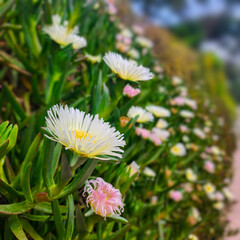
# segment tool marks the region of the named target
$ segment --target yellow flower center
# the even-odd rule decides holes
[[[179,153],[180,151],[180,150],[176,145],[175,147],[174,145],[173,150],[175,153]]]
[[[211,192],[212,191],[212,187],[211,186],[207,186],[206,188],[207,192]]]
[[[76,143],[77,139],[82,139],[83,137],[84,142],[86,138],[89,137],[88,140],[88,141],[93,137],[95,137],[89,133],[85,132],[87,131],[84,131],[80,130],[82,131],[74,130],[72,131],[73,135],[75,132],[75,141]],[[97,140],[94,140],[93,144],[95,144]]]

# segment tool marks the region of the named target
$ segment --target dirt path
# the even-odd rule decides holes
[[[240,229],[240,106],[238,109],[238,115],[234,131],[236,133],[237,141],[237,147],[235,152],[233,156],[233,164],[234,174],[232,184],[230,185],[230,189],[234,195],[237,202],[232,207],[230,212],[228,216],[230,223],[228,229],[231,230]],[[240,233],[233,237],[228,237],[224,240],[240,240]]]

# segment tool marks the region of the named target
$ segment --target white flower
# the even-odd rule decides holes
[[[220,148],[216,146],[212,146],[211,149],[212,154],[216,155],[220,155],[221,153],[221,152]]]
[[[153,43],[150,39],[140,36],[139,35],[136,39],[136,42],[142,47],[147,48],[151,48],[153,47]]]
[[[167,109],[162,107],[153,105],[150,105],[146,107],[147,110],[152,113],[157,117],[169,117],[171,116],[171,112]]]
[[[143,67],[142,65],[138,66],[137,66],[136,62],[132,61],[128,61],[128,60],[123,58],[122,56],[118,54],[113,52],[108,52],[110,53],[106,53],[103,59],[107,65],[111,68],[111,70],[115,73],[121,78],[125,80],[136,81],[146,81],[150,79],[152,79],[153,75],[148,68]]]
[[[188,240],[199,240],[199,239],[196,235],[192,234],[191,233],[188,237]]]
[[[195,110],[196,108],[197,110],[197,105],[196,101],[191,99],[185,98],[185,104]]]
[[[201,139],[205,139],[206,137],[205,133],[199,128],[194,128],[193,131],[194,134]]]
[[[189,142],[190,140],[190,138],[186,135],[185,134],[182,138],[183,142]]]
[[[64,25],[60,25],[61,19],[62,18],[58,15],[53,15],[52,18],[52,25],[45,26],[43,27],[43,31],[49,35],[54,41],[63,46],[65,46],[72,43],[73,49],[79,49],[87,46],[87,44],[86,39],[82,37],[77,35],[78,30],[76,29],[78,28],[69,29],[67,25],[68,25],[68,22],[65,22]]]
[[[214,202],[213,207],[218,210],[222,210],[224,207],[224,203],[220,201],[219,201],[215,203]]]
[[[226,198],[230,201],[234,200],[234,195],[230,192],[228,188],[227,189],[226,187],[222,189],[222,191]]]
[[[197,180],[197,176],[193,171],[193,170],[189,168],[187,169],[186,170],[185,175],[187,180],[192,181],[196,181]]]
[[[112,156],[121,158],[123,150],[119,147],[123,147],[125,144],[123,137],[115,128],[110,126],[109,123],[103,121],[103,119],[99,119],[97,115],[93,116],[77,109],[72,108],[68,108],[68,106],[63,107],[62,105],[55,105],[47,112],[46,123],[47,125],[46,130],[52,135],[47,137],[52,140],[60,143],[65,146],[66,149],[69,149],[83,157],[92,158],[96,158],[101,159],[100,155]],[[103,159],[107,160],[106,158]]]
[[[121,35],[128,38],[132,38],[133,34],[128,28],[124,28],[120,33]]]
[[[127,167],[130,168],[130,177],[131,177],[136,173],[138,173],[139,175],[140,170],[140,166],[134,161]]]
[[[101,56],[99,55],[93,56],[95,55],[91,55],[87,53],[85,56],[87,60],[91,62],[92,63],[94,63],[98,62],[98,64],[101,60]]]
[[[154,116],[150,113],[143,109],[144,108],[132,106],[129,110],[127,114],[129,118],[133,118],[137,116],[138,114],[137,122],[152,122],[154,120]]]
[[[169,131],[161,129],[155,127],[155,128],[152,129],[153,134],[159,139],[162,141],[166,140],[170,135]]]
[[[130,49],[127,53],[127,55],[131,58],[137,59],[141,56],[140,55],[137,49],[134,48]]]
[[[193,207],[192,210],[192,214],[194,218],[198,221],[201,221],[201,218],[199,210],[197,208]]]
[[[186,149],[184,145],[185,144],[179,143],[178,143],[172,147],[170,151],[173,155],[180,156],[185,156],[186,154]]]
[[[164,129],[168,127],[168,122],[163,119],[159,119],[156,125],[157,128]]]
[[[216,191],[216,187],[211,183],[206,183],[203,187],[205,192],[209,195],[212,194]]]
[[[180,112],[180,116],[184,117],[185,118],[193,118],[194,117],[194,113],[190,111],[186,110],[181,110]]]
[[[173,76],[172,79],[172,83],[174,86],[177,85],[181,84],[183,81],[180,77],[177,76]]]
[[[155,177],[156,175],[155,171],[154,171],[150,168],[149,167],[145,167],[143,171],[143,175],[144,174],[149,177]]]

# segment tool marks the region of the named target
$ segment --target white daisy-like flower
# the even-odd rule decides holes
[[[186,154],[186,149],[184,145],[185,144],[179,143],[178,143],[172,147],[170,151],[173,155],[180,156],[185,156]]]
[[[170,136],[170,132],[166,130],[157,128],[156,127],[152,129],[152,131],[155,136],[162,141],[165,141]]]
[[[216,187],[211,183],[206,183],[203,187],[204,191],[209,195],[214,193],[216,191]]]
[[[223,193],[228,200],[230,201],[234,200],[234,196],[227,187],[226,187],[222,189]]]
[[[197,176],[193,171],[192,169],[188,168],[187,170],[186,168],[185,175],[187,180],[192,181],[196,181],[197,180]]]
[[[185,118],[193,118],[194,117],[194,113],[190,111],[186,110],[181,110],[180,112],[180,116],[184,117]]]
[[[153,46],[153,42],[149,39],[145,37],[139,36],[136,38],[136,42],[142,47],[147,48],[152,48]]]
[[[206,138],[206,134],[199,128],[194,128],[193,131],[194,134],[201,139],[205,139]]]
[[[51,39],[52,39],[59,44],[63,46],[65,46],[72,43],[73,49],[79,49],[87,46],[87,42],[85,38],[77,35],[78,31],[76,27],[72,29],[70,29],[68,28],[68,24],[67,20],[63,25],[60,24],[61,20],[61,17],[58,15],[53,15],[52,18],[52,25],[45,26],[43,27],[43,31],[49,35]]]
[[[102,59],[100,55],[95,55],[97,56],[91,55],[87,53],[85,56],[88,61],[94,64],[95,63],[99,63],[101,60]]]
[[[188,237],[188,240],[199,240],[199,239],[196,235],[192,234],[191,233]]]
[[[139,175],[140,171],[140,166],[134,161],[127,167],[130,168],[130,177],[131,177],[136,173],[138,173]]]
[[[135,118],[138,114],[137,122],[141,123],[148,122],[152,122],[154,120],[154,116],[150,113],[143,109],[144,108],[132,106],[129,110],[127,114],[129,118]]]
[[[223,202],[221,201],[219,201],[215,203],[214,202],[213,207],[218,210],[222,210],[224,207],[225,206]]]
[[[63,107],[62,105],[56,105],[48,110],[46,120],[46,129],[50,134],[52,136],[45,136],[52,140],[60,143],[65,146],[65,148],[70,150],[78,154],[83,157],[100,159],[107,160],[111,158],[101,158],[100,155],[110,156],[117,157],[121,158],[123,150],[121,148],[126,144],[123,138],[123,134],[121,134],[113,127],[111,127],[109,123],[103,121],[103,119],[99,119],[97,115],[93,116],[77,109],[72,108],[68,108],[68,106]]]
[[[149,167],[145,167],[143,171],[143,175],[144,174],[149,177],[156,177],[156,172],[150,168]]]
[[[159,119],[156,125],[157,128],[164,129],[168,127],[168,122],[163,119]]]
[[[134,81],[146,81],[153,78],[153,75],[148,68],[143,67],[142,65],[138,66],[136,62],[125,59],[120,55],[116,53],[112,52],[108,52],[110,53],[106,53],[103,59],[107,65],[111,68],[111,70],[115,73],[121,78],[125,80]]]
[[[177,76],[173,76],[172,79],[172,84],[175,86],[180,84],[184,81],[179,77]]]
[[[139,51],[137,49],[134,48],[130,49],[127,53],[127,55],[131,58],[138,59],[140,56]]]
[[[185,98],[185,104],[195,110],[197,109],[197,102],[195,100],[187,98]]]
[[[166,108],[154,105],[150,105],[146,107],[147,110],[152,113],[157,117],[169,117],[171,116],[171,112],[167,109]]]

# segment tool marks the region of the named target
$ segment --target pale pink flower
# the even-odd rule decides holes
[[[224,193],[222,193],[219,191],[218,190],[215,194],[215,200],[219,201],[223,201],[225,198],[223,194]]]
[[[115,15],[117,12],[118,11],[116,7],[113,3],[108,3],[108,13],[111,15]]]
[[[129,97],[130,98],[132,98],[137,95],[141,92],[140,89],[137,88],[137,89],[134,88],[128,84],[128,85],[125,86],[123,90],[123,94]]]
[[[151,134],[149,130],[142,128],[137,127],[136,130],[136,135],[140,136],[144,139],[145,139],[149,138],[150,134]]]
[[[177,97],[176,96],[173,100],[173,103],[175,103],[175,105],[182,106],[185,104],[185,98],[180,96]]]
[[[204,168],[207,172],[212,173],[216,172],[215,171],[215,164],[211,161],[205,161]]]
[[[155,134],[151,133],[149,136],[149,139],[157,146],[159,146],[162,142]]]
[[[98,215],[102,216],[105,220],[107,216],[116,215],[120,215],[124,211],[122,199],[122,196],[119,190],[114,188],[111,184],[106,182],[101,178],[97,177],[96,180],[91,180],[86,182],[86,186],[84,188],[83,196],[88,195],[86,200],[87,206],[91,206],[92,210]]]
[[[117,42],[118,41],[123,41],[124,37],[124,36],[119,33],[116,35]]]
[[[189,130],[187,126],[185,125],[180,125],[180,129],[182,133],[188,133]]]
[[[132,42],[131,38],[127,37],[124,37],[123,41],[125,44],[130,45]]]
[[[144,28],[142,26],[138,25],[133,25],[133,27],[132,27],[134,32],[139,35],[143,35],[144,33]]]
[[[173,200],[177,202],[181,201],[183,197],[182,193],[180,191],[176,191],[174,190],[169,192],[169,197]]]

